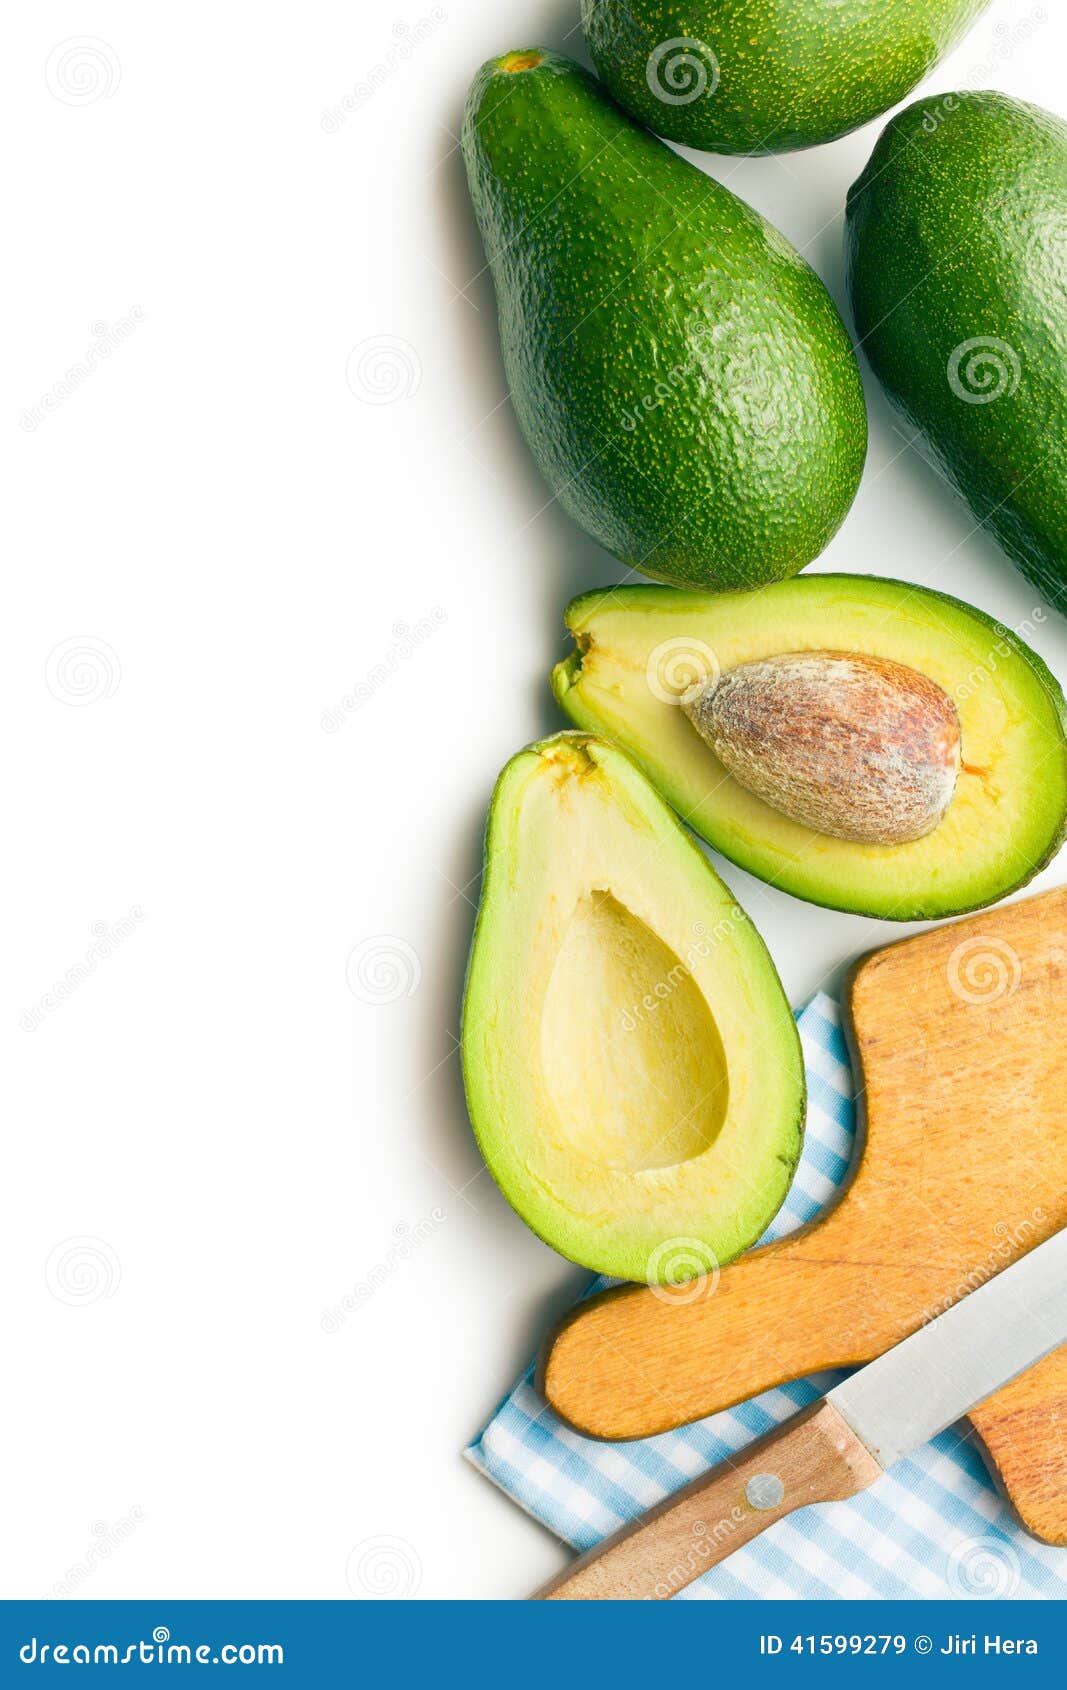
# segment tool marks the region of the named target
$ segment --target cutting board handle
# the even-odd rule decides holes
[[[865,1359],[878,1351],[869,1330],[860,1346],[854,1330],[859,1309],[868,1325],[878,1326],[878,1308],[870,1296],[870,1272],[863,1264],[841,1260],[835,1248],[835,1219],[832,1213],[819,1225],[757,1249],[716,1275],[675,1288],[632,1286],[605,1292],[572,1310],[550,1334],[542,1354],[539,1383],[552,1408],[580,1432],[604,1439],[635,1439],[659,1433],[747,1399],[788,1380]]]
[[[813,1503],[848,1499],[874,1482],[883,1470],[828,1400],[822,1399],[688,1486],[584,1556],[538,1593],[539,1600],[667,1599],[785,1515]]]

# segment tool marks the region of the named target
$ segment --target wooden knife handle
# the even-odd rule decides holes
[[[785,1515],[813,1503],[848,1499],[881,1477],[882,1468],[827,1399],[821,1399],[591,1550],[536,1594],[540,1600],[668,1599]]]

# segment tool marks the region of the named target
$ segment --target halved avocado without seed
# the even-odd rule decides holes
[[[712,1271],[758,1239],[787,1193],[802,1145],[804,1073],[795,1024],[774,967],[760,936],[692,839],[635,765],[618,748],[585,734],[564,733],[518,753],[503,770],[492,801],[486,837],[486,869],[465,994],[462,1057],[470,1116],[486,1162],[504,1195],[537,1235],[573,1261],[619,1278],[672,1285]]]
[[[1049,862],[1064,840],[1067,814],[1067,706],[1054,676],[1022,639],[973,607],[940,593],[883,578],[826,574],[778,583],[753,593],[702,594],[644,585],[590,593],[572,601],[565,618],[578,648],[554,670],[553,689],[565,712],[579,727],[608,736],[634,759],[686,823],[726,857],[770,884],[818,905],[889,919],[935,919],[980,908],[1019,888]],[[758,767],[741,782],[754,739],[751,709],[731,772],[694,725],[693,694],[736,674],[745,683],[732,690],[748,702],[761,675],[844,674],[857,658],[880,660],[885,675],[911,674],[916,697],[930,681],[958,720],[958,774],[938,820],[923,836],[899,842],[840,837],[805,824],[759,796],[775,789],[776,771]],[[829,785],[845,778],[850,747],[860,799],[866,772],[879,776],[877,746],[872,753],[869,721],[824,720]],[[788,735],[789,713],[777,707],[766,711]],[[883,766],[908,750],[903,741],[886,748]],[[820,653],[820,664],[796,662],[807,653]],[[811,728],[797,716],[798,734]]]

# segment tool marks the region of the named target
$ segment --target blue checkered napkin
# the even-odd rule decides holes
[[[819,1598],[1067,1597],[1067,1552],[1040,1544],[1015,1525],[974,1447],[951,1430],[893,1469],[872,1490],[849,1502],[805,1510],[778,1523],[680,1593],[678,1599]],[[535,1392],[531,1367],[466,1453],[473,1464],[525,1509],[577,1550],[586,1549],[794,1412],[844,1376],[836,1373],[790,1384],[702,1421],[643,1441],[608,1444],[585,1438],[562,1423]],[[837,1005],[820,994],[798,1016],[809,1088],[807,1132],[803,1156],[788,1198],[765,1237],[785,1236],[816,1216],[844,1181],[852,1149],[854,1122],[851,1075]]]

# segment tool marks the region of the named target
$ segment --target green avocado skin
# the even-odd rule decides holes
[[[836,308],[821,281],[781,234],[744,203],[628,119],[588,74],[566,59],[534,49],[483,65],[468,98],[462,138],[469,183],[494,278],[507,382],[521,428],[555,497],[594,538],[623,563],[667,584],[715,589],[757,586],[793,575],[824,549],[855,496],[866,452],[866,414],[855,355]],[[505,72],[500,66],[518,57],[537,60],[535,68]]]
[[[1039,108],[994,92],[964,92],[913,105],[890,122],[848,198],[846,241],[849,285],[860,342],[887,393],[920,432],[973,513],[1046,598],[1067,612],[1067,124]]]
[[[689,0],[582,0],[582,21],[589,50],[600,75],[617,101],[657,133],[692,147],[728,153],[789,151],[827,142],[869,121],[905,98],[984,10],[989,0]]]

